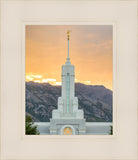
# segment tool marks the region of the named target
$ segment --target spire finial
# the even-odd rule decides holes
[[[69,40],[70,34],[70,30],[68,30],[67,33],[68,40]]]
[[[70,30],[68,30],[67,33],[68,46],[68,54],[66,64],[72,64],[70,63],[69,52],[69,44],[70,34]]]

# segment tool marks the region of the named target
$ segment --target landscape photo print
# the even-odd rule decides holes
[[[25,131],[26,135],[100,135],[113,135],[113,25],[25,25],[25,56],[26,54],[25,63],[25,80],[26,78],[25,85],[25,105]]]

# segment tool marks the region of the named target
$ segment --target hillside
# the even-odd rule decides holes
[[[101,122],[111,122],[112,120],[112,91],[108,89],[103,86],[99,86],[87,85],[80,83],[76,83],[75,86],[75,94],[78,98],[79,104],[79,108],[83,109],[86,120],[86,121]],[[52,116],[52,110],[56,108],[57,108],[57,101],[59,96],[60,98],[61,94],[61,86],[53,86],[47,83],[43,83],[26,82],[26,114],[27,114],[31,115],[34,121],[37,122],[42,122],[49,121]]]

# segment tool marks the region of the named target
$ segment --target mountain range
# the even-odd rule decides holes
[[[75,96],[78,97],[79,107],[79,109],[83,109],[84,111],[84,116],[87,122],[112,122],[112,95],[112,91],[108,89],[101,85],[87,85],[80,83],[75,83]],[[51,117],[52,117],[52,110],[57,108],[57,101],[59,96],[60,98],[61,94],[61,86],[57,86],[51,85],[48,83],[44,83],[26,82],[26,115],[30,115],[32,118],[34,122],[49,122]]]

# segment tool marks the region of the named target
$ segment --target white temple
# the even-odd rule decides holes
[[[68,44],[68,54],[67,59],[65,65],[62,66],[62,90],[61,97],[58,98],[58,105],[57,110],[53,110],[52,114],[52,118],[50,119],[50,123],[48,122],[35,122],[34,125],[37,125],[39,131],[41,135],[50,135],[48,134],[55,135],[106,135],[110,134],[111,130],[112,122],[86,122],[84,118],[84,114],[83,110],[79,109],[78,108],[78,99],[75,95],[75,90],[74,83],[75,75],[74,71],[75,67],[71,64],[69,56],[69,31],[67,32]]]
[[[65,134],[69,135],[71,134],[78,135],[85,134],[86,130],[85,123],[84,114],[83,110],[79,109],[78,108],[78,99],[79,98],[75,97],[75,84],[74,86],[75,72],[74,74],[75,67],[71,64],[69,56],[69,45],[70,31],[67,32],[68,46],[68,54],[67,59],[65,65],[62,66],[62,93],[61,97],[58,98],[58,106],[57,110],[53,110],[52,115],[52,119],[50,119],[50,134],[58,135],[61,134],[61,135]]]

